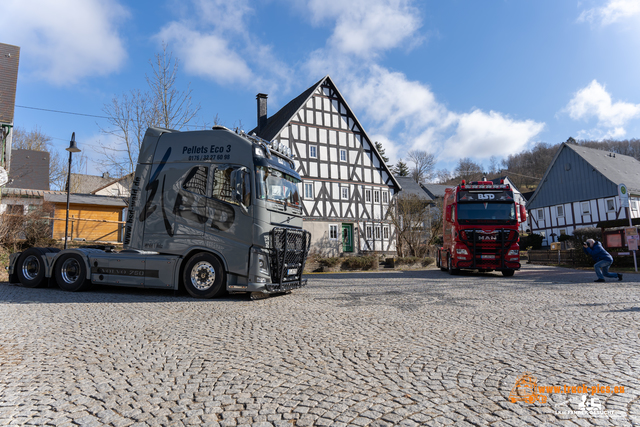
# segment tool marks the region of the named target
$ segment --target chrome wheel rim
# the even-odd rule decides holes
[[[79,262],[75,258],[71,258],[64,261],[61,268],[61,276],[65,283],[71,284],[75,282],[79,279],[81,270]]]
[[[25,260],[22,265],[22,269],[21,270],[24,278],[30,281],[36,279],[40,271],[40,261],[37,256],[33,255],[29,255]]]
[[[203,291],[207,290],[212,287],[215,281],[216,274],[214,267],[210,263],[205,261],[202,261],[195,264],[192,269],[190,274],[191,284],[198,290]]]

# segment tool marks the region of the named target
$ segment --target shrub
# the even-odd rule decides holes
[[[600,228],[590,227],[586,227],[582,228],[578,228],[573,231],[573,235],[575,238],[577,245],[580,246],[588,239],[593,239],[599,241],[601,241],[602,236]]]
[[[422,263],[421,261],[423,267],[427,267],[435,262],[435,259],[430,257],[426,257],[422,259]]]
[[[408,257],[402,257],[395,259],[395,265],[403,265],[416,264],[421,262],[421,258],[414,256],[410,256]]]
[[[336,257],[321,257],[316,259],[317,262],[322,266],[330,267],[334,267],[338,265],[340,262],[340,258]]]
[[[348,269],[358,270],[359,269],[364,270],[375,269],[378,267],[379,263],[378,257],[372,256],[360,256],[356,257],[346,257],[342,263],[342,267]]]

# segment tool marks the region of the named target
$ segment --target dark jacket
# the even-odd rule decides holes
[[[595,262],[598,262],[603,260],[607,260],[613,262],[613,258],[602,246],[600,242],[595,242],[592,248],[588,247],[583,247],[583,251],[588,254],[591,255]]]

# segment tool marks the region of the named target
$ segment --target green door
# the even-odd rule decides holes
[[[353,252],[354,248],[353,241],[353,224],[342,224],[342,234],[343,252]]]

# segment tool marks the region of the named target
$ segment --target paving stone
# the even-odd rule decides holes
[[[420,271],[309,275],[309,286],[286,295],[252,302],[239,294],[209,301],[196,300],[166,291],[100,287],[85,293],[67,293],[56,288],[30,289],[0,283],[0,425],[108,425],[117,427],[174,425],[247,426],[369,426],[458,425],[526,426],[541,425],[592,426],[640,424],[640,389],[636,386],[640,368],[637,344],[639,274],[625,274],[625,281],[593,284],[593,272],[526,265],[510,279],[495,273],[465,273],[452,277],[434,268]],[[625,385],[625,393],[597,394],[605,410],[621,410],[625,418],[593,417],[558,413],[558,409],[577,410],[577,403],[557,404],[580,395],[545,393],[548,404],[509,401],[515,383],[527,371],[540,386]]]

